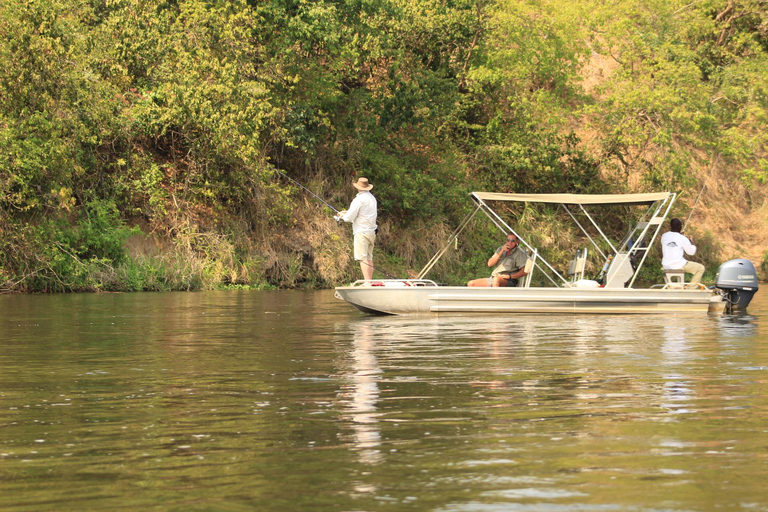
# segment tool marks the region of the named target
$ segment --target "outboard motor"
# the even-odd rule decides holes
[[[736,259],[725,262],[721,265],[717,273],[715,287],[722,291],[728,312],[739,311],[745,310],[758,289],[758,282],[757,273],[755,268],[751,261],[744,259]]]

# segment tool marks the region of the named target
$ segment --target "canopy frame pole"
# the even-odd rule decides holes
[[[623,238],[618,252],[625,250],[630,253],[631,248],[629,245],[630,241],[640,225],[648,222],[654,218],[655,213],[657,213],[659,209],[659,202],[654,202],[653,204],[649,205],[638,221],[633,227],[629,228],[625,237]],[[641,240],[645,232],[645,229],[641,234],[638,241]],[[662,203],[667,201],[664,199]],[[650,213],[650,219],[648,218]]]
[[[428,273],[447,251],[451,244],[456,240],[458,236],[466,227],[479,210],[482,207],[478,204],[461,222],[449,238],[448,241],[442,249],[435,254],[420,272],[417,277],[419,279],[423,279],[426,274]]]
[[[533,251],[533,248],[514,230],[492,209],[481,199],[475,196],[475,198],[481,206],[483,211],[489,218],[503,233],[505,235],[511,232],[518,238],[529,251]],[[547,260],[540,256],[537,259],[543,262],[547,267],[552,272],[566,284],[569,282],[558,272],[551,266]],[[560,287],[556,281],[550,276],[539,266],[538,268],[543,271],[542,272],[556,287]]]
[[[677,193],[672,193],[669,197],[662,201],[657,201],[655,211],[651,219],[658,218],[658,213],[664,206],[666,203],[666,208],[663,215],[658,223],[649,243],[646,247],[642,258],[637,267],[629,284],[629,288],[631,289],[639,272],[642,267],[659,232],[661,230],[663,221],[667,218],[676,199]],[[647,223],[639,239],[642,240],[649,228],[651,224]],[[632,249],[637,249],[637,244],[634,244]]]
[[[586,217],[587,217],[603,238],[609,245],[614,254],[618,251],[617,250],[612,243],[589,214],[583,206],[582,204],[578,204],[579,207]]]
[[[599,252],[603,259],[607,259],[607,256],[605,254],[589,234],[586,230],[576,218],[570,210],[565,204],[560,204],[566,211],[572,219],[590,241],[595,248]],[[610,246],[611,245],[609,240],[608,242]]]

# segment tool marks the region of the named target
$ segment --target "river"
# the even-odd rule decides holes
[[[659,511],[768,510],[768,291],[758,292],[746,316],[587,316],[551,315],[424,317],[368,317],[333,297],[333,291],[234,291],[226,292],[0,296],[0,511],[162,510],[175,511],[433,511],[450,512],[543,511]]]

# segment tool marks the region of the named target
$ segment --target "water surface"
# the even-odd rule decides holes
[[[366,511],[645,511],[768,510],[768,336],[768,296],[759,291],[746,316],[543,316],[367,317],[334,298],[332,291],[237,292],[16,296],[0,297],[0,511],[153,510]]]

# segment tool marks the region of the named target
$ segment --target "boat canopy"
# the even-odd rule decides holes
[[[484,192],[473,192],[469,194],[475,203],[475,207],[458,226],[444,247],[436,253],[417,276],[422,280],[453,243],[477,212],[483,211],[503,234],[513,233],[527,250],[538,253],[534,248],[485,202],[490,201],[555,204],[565,209],[586,238],[590,241],[602,259],[600,278],[605,277],[605,288],[632,287],[637,276],[657,236],[675,201],[677,194],[673,192],[626,194],[523,194]],[[618,244],[608,237],[584,207],[592,205],[610,205],[647,206],[646,211],[639,218],[635,225]],[[568,281],[555,267],[539,254],[535,261],[535,267],[545,271],[546,277],[556,286],[569,285]],[[571,210],[575,204],[603,240],[603,246],[597,243]],[[587,249],[578,251],[575,263],[582,257],[586,261]]]
[[[471,192],[472,199],[499,201],[562,204],[589,205],[613,205],[617,204],[634,205],[650,205],[657,201],[665,200],[673,194],[668,192],[654,193],[626,194],[524,194],[481,192]]]

